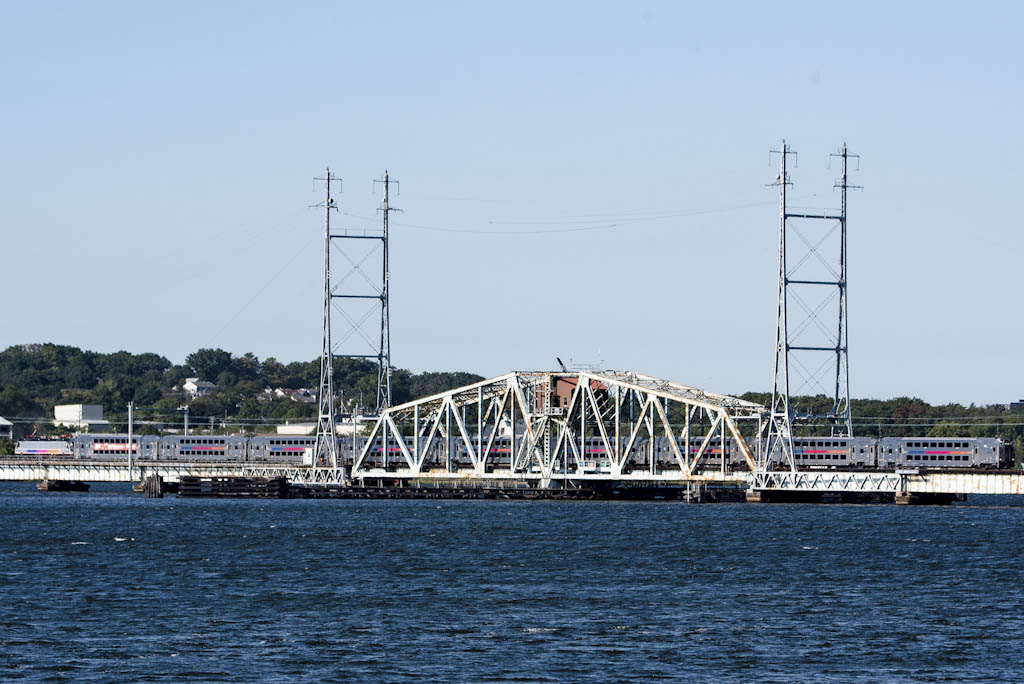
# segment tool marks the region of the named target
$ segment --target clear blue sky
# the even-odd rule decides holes
[[[378,203],[370,182],[387,168],[402,182],[392,240],[393,362],[415,371],[456,368],[491,375],[514,369],[552,368],[555,356],[639,371],[725,393],[771,389],[779,214],[768,153],[784,136],[800,154],[792,196],[799,206],[837,206],[827,155],[845,141],[863,158],[850,208],[850,390],[855,397],[917,395],[931,401],[1004,402],[1024,396],[1019,266],[1024,239],[1017,204],[1024,177],[1024,49],[1019,36],[1024,14],[1019,3],[809,3],[782,8],[764,3],[102,3],[6,2],[0,5],[0,160],[1,282],[5,302],[0,345],[50,341],[101,351],[158,352],[179,363],[195,348],[212,346],[286,361],[315,359],[320,345],[322,219],[311,179],[329,165],[346,181],[337,226],[367,227]]]

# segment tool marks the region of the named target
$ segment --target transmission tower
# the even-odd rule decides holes
[[[388,217],[393,208],[389,206],[389,186],[398,182],[390,180],[386,172],[381,181],[384,185],[384,197],[381,209],[384,214],[383,231],[346,229],[331,232],[329,211],[338,209],[330,195],[330,183],[338,180],[328,173],[327,184],[326,208],[324,294],[324,324],[321,378],[320,425],[325,426],[324,433],[334,433],[333,390],[332,374],[334,358],[373,359],[377,364],[377,385],[375,415],[391,404],[391,368],[390,355]],[[340,338],[331,339],[332,314],[338,314],[348,328],[342,328]],[[347,268],[337,269],[332,273],[330,265],[332,248],[347,262]],[[380,312],[379,336],[363,328]],[[318,439],[317,455],[321,453]],[[380,270],[375,266],[380,258]]]
[[[857,187],[848,183],[848,159],[858,155],[849,155],[844,144],[836,156],[842,159],[842,178],[833,186],[841,189],[841,208],[838,214],[825,211],[791,211],[787,205],[787,187],[792,184],[787,171],[788,156],[797,154],[783,142],[780,151],[780,173],[773,185],[780,187],[780,233],[775,372],[771,414],[761,467],[766,469],[773,461],[780,460],[794,471],[793,432],[794,418],[810,421],[827,421],[831,436],[853,437],[849,398],[847,298],[847,189]],[[791,400],[791,370],[801,379],[800,389],[809,394],[832,394],[832,408],[824,413],[796,412]],[[799,228],[804,222],[831,227],[806,234]],[[825,249],[835,244],[838,237],[838,261],[825,257]],[[798,305],[797,315],[790,319],[790,299]],[[838,324],[828,322],[832,311],[836,311]],[[798,238],[797,242],[790,241],[790,232]],[[825,378],[834,378],[834,384]]]
[[[390,180],[387,169],[382,179],[373,181],[382,184],[383,188],[382,206],[377,210],[382,212],[383,220],[383,256],[381,306],[380,350],[378,360],[377,409],[378,414],[392,403],[391,382],[389,303],[389,214],[394,211],[402,211],[389,205],[389,189],[391,184],[398,186],[398,181]]]
[[[333,385],[333,349],[331,339],[331,300],[332,296],[330,281],[330,218],[332,210],[337,210],[336,204],[331,195],[331,182],[340,183],[340,179],[333,177],[328,166],[324,178],[316,180],[323,180],[325,185],[325,198],[322,205],[325,212],[323,321],[317,434],[313,462],[314,466],[329,466],[335,469],[338,465],[338,454]]]

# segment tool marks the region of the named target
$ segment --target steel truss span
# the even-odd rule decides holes
[[[789,471],[773,472],[756,472],[753,477],[752,488],[758,490],[802,491],[817,492],[901,492],[907,489],[908,474],[883,472],[841,472],[829,471],[799,472]]]
[[[423,478],[512,479],[535,481],[543,487],[562,481],[593,480],[628,480],[665,481],[746,479],[729,474],[727,459],[722,458],[721,445],[733,438],[749,471],[755,468],[755,455],[748,442],[755,444],[765,409],[761,405],[635,373],[578,371],[574,372],[515,372],[383,410],[367,435],[342,442],[351,478]]]

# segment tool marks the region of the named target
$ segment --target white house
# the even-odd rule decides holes
[[[210,382],[201,380],[198,378],[187,378],[183,385],[183,390],[193,398],[203,396],[208,394],[216,388],[215,384]]]
[[[304,388],[296,389],[278,388],[272,393],[277,397],[282,399],[287,398],[300,403],[313,404],[317,402],[317,395],[309,390]]]
[[[5,438],[13,440],[13,423],[9,421],[2,417],[0,417],[0,438]]]

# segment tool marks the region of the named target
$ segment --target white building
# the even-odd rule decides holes
[[[317,430],[317,423],[288,423],[286,424],[277,426],[276,430],[278,435],[315,435]]]
[[[14,424],[2,417],[0,417],[0,438],[5,438],[13,440],[13,425]]]
[[[317,431],[317,423],[287,423],[276,427],[277,434],[284,435],[316,435]],[[339,420],[336,424],[336,434],[339,436],[351,436],[355,431],[361,434],[365,432],[362,416],[360,417],[358,425],[354,428],[353,424],[349,421]]]
[[[105,431],[110,429],[110,423],[103,418],[103,406],[97,405],[71,404],[73,405],[55,405],[54,410],[54,424],[79,429],[85,429],[91,431]]]
[[[201,380],[198,378],[187,378],[183,385],[183,390],[193,398],[203,396],[208,394],[216,388],[215,384],[210,382]]]

